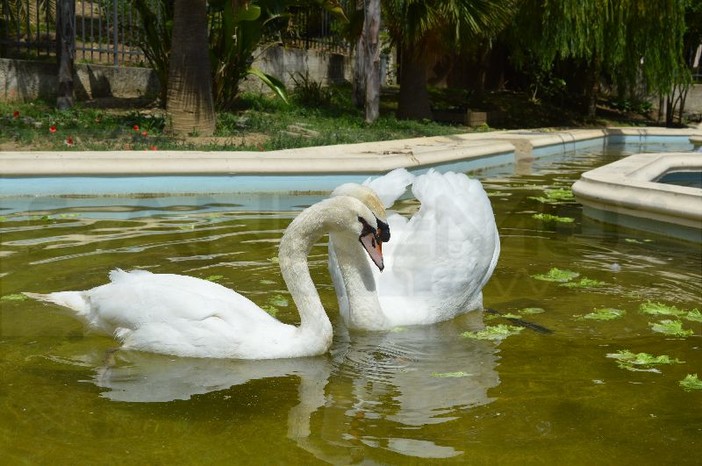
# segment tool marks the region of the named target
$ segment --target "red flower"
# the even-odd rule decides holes
[[[135,131],[139,131],[139,127],[136,123],[133,127],[134,132]]]
[[[72,137],[73,136],[68,136],[65,141],[65,142],[67,146],[72,146],[74,145],[74,141]]]
[[[147,137],[148,136],[148,132],[146,131],[142,131],[141,135],[144,137]]]
[[[13,113],[13,117],[14,119],[18,119],[20,116],[20,112],[16,110]]]
[[[157,150],[157,146],[153,145],[152,145],[148,148],[152,151],[156,151]]]
[[[56,132],[57,130],[57,129],[56,125],[51,125],[49,128],[50,133],[52,133],[52,134]]]

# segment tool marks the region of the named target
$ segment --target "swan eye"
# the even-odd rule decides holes
[[[359,216],[358,219],[359,221],[363,226],[361,233],[361,237],[371,233],[375,236],[376,234],[376,229],[371,226],[364,218]]]

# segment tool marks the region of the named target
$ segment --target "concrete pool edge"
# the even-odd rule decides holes
[[[427,167],[460,160],[478,159],[503,154],[514,154],[515,159],[532,156],[532,149],[553,145],[604,138],[606,131],[597,129],[548,132],[499,131],[487,133],[471,133],[443,136],[331,146],[323,146],[265,152],[151,151],[23,152],[0,152],[0,177],[82,176],[155,175],[172,175],[193,174],[198,175],[285,174],[360,173],[382,173],[398,167],[412,168]]]
[[[541,129],[485,132],[341,145],[311,147],[264,152],[224,151],[67,151],[40,152],[20,151],[0,153],[0,177],[182,175],[233,175],[302,174],[361,173],[366,174],[383,173],[398,167],[412,168],[429,167],[462,160],[480,159],[502,154],[513,154],[512,162],[537,156],[549,148],[558,149],[574,143],[601,140],[642,140],[653,137],[702,137],[702,130],[691,128],[675,129],[642,127],[635,128],[575,129],[556,131]]]
[[[655,181],[666,173],[676,170],[702,169],[702,154],[692,152],[672,153],[645,153],[632,155],[617,161],[582,174],[572,187],[576,200],[583,205],[586,216],[608,223],[618,224],[631,228],[662,234],[669,234],[679,238],[698,242],[702,241],[702,189],[658,183]]]

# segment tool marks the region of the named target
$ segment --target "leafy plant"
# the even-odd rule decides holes
[[[142,26],[142,34],[138,34],[138,44],[158,78],[160,89],[160,98],[162,103],[166,103],[166,95],[168,84],[168,69],[173,23],[173,16],[174,2],[170,0],[159,0],[155,1],[143,0],[135,0],[134,5],[139,15]]]
[[[299,72],[290,76],[295,85],[294,94],[295,101],[299,104],[311,107],[326,107],[330,105],[332,101],[333,93],[331,89],[322,85],[322,83],[315,81],[309,77],[309,71],[304,74]]]
[[[691,311],[687,312],[687,314],[683,316],[684,319],[695,322],[702,322],[702,311],[701,313],[699,309],[694,309]]]
[[[551,268],[548,273],[544,274],[540,274],[532,275],[532,277],[538,280],[554,282],[559,282],[564,283],[574,279],[580,276],[580,273],[568,270],[564,270],[556,268]]]
[[[654,356],[645,352],[638,353],[634,353],[628,350],[620,350],[615,353],[608,353],[607,357],[617,360],[617,365],[621,368],[632,371],[661,372],[655,367],[660,365],[679,364],[684,362],[666,355]]]
[[[583,277],[576,281],[573,281],[581,275],[577,272],[567,270],[563,270],[556,268],[552,268],[547,274],[536,274],[531,276],[534,278],[540,280],[560,283],[563,286],[570,288],[587,288],[601,286],[605,284],[604,282],[597,280]]]
[[[649,323],[653,331],[664,334],[672,336],[683,337],[691,336],[694,332],[691,330],[684,329],[682,326],[682,321],[678,320],[671,320],[667,319],[656,323]]]
[[[17,294],[10,294],[0,297],[0,300],[5,301],[23,301],[28,299],[29,298],[25,295],[20,293],[15,293]]]
[[[599,287],[605,285],[605,282],[584,277],[579,280],[566,282],[559,285],[569,288],[586,288]]]
[[[550,214],[539,213],[531,215],[533,218],[539,220],[546,222],[567,223],[573,223],[575,219],[570,217],[564,217]]]
[[[702,382],[696,374],[688,374],[683,380],[679,381],[679,385],[687,391],[696,390],[702,390]]]
[[[504,324],[500,324],[492,326],[486,326],[483,330],[477,331],[470,331],[462,333],[462,337],[480,340],[502,340],[512,335],[520,333],[523,329],[522,327]]]
[[[529,198],[546,204],[558,204],[572,202],[574,201],[574,196],[572,190],[569,188],[556,188],[558,189],[545,190],[544,196],[538,197],[531,197]]]
[[[592,320],[599,320],[604,321],[613,320],[621,317],[625,315],[626,311],[618,309],[612,308],[599,308],[601,309],[596,309],[592,312],[578,317],[579,319]]]
[[[640,311],[645,314],[652,315],[656,315],[673,316],[677,317],[686,313],[676,307],[663,304],[656,302],[647,301],[647,302],[640,305]]]
[[[271,33],[284,26],[288,13],[286,12],[287,4],[286,0],[263,0],[244,2],[233,2],[229,0],[216,0],[209,3],[210,7],[210,51],[213,70],[213,92],[216,105],[220,108],[231,108],[237,99],[241,80],[250,75],[257,77],[279,97],[287,102],[284,84],[276,78],[252,66],[254,59],[254,52],[260,44],[265,33]]]

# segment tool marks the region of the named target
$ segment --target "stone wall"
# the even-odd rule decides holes
[[[106,97],[125,98],[134,98],[141,97],[154,98],[158,95],[159,85],[156,76],[151,69],[134,67],[117,67],[87,64],[75,64],[75,70],[74,91],[76,99],[80,101]],[[7,59],[0,59],[0,99],[7,101],[30,101],[38,98],[52,100],[56,98],[58,86],[57,81],[57,64]]]
[[[297,79],[301,76],[306,76],[310,80],[325,84],[350,82],[352,78],[352,61],[345,55],[282,47],[270,47],[257,53],[254,66],[281,80],[291,89],[294,85],[293,78]],[[155,74],[149,68],[129,67],[118,67],[76,63],[75,97],[79,101],[106,97],[121,98],[157,98],[159,91],[159,84]],[[55,99],[57,90],[57,68],[56,64],[6,59],[0,59],[0,99],[7,101],[27,101],[39,98],[49,100]],[[242,82],[242,89],[268,91],[258,79],[252,77]]]

